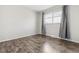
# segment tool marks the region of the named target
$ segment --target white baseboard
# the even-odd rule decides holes
[[[29,36],[33,35],[37,35],[35,34],[29,34],[31,35],[26,35],[18,37],[5,39],[1,40],[0,41],[1,42],[12,40],[14,40],[20,38]],[[79,41],[70,39],[64,39],[64,40],[70,41],[73,42],[79,43]],[[63,38],[57,37],[59,36],[48,35],[46,36],[54,37],[59,39],[63,39]]]
[[[59,39],[63,39],[69,41],[77,43],[79,43],[79,40],[67,39],[61,38],[57,36],[52,35],[48,35],[46,36],[54,37]]]
[[[9,41],[10,40],[14,40],[20,38],[30,36],[35,35],[37,34],[28,34],[30,35],[25,35],[12,38],[4,39],[0,40],[0,42]]]

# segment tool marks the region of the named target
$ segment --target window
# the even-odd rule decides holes
[[[45,23],[48,24],[52,24],[53,23],[52,18],[47,18],[46,20],[45,18]]]
[[[61,23],[61,17],[54,17],[53,19],[53,23]]]
[[[53,17],[53,23],[61,23],[62,16],[62,12],[60,11],[58,12],[54,12]]]
[[[52,19],[52,13],[49,13],[44,15],[44,20],[45,24],[51,24],[53,22]]]
[[[55,23],[53,24],[57,23],[61,23],[62,13],[61,11],[57,12],[52,13],[54,12],[52,12],[44,15],[44,20],[45,24],[50,24]]]

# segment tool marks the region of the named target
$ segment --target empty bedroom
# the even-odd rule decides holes
[[[0,53],[79,53],[79,5],[0,5]]]

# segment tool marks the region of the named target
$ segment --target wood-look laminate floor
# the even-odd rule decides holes
[[[0,42],[0,53],[78,53],[79,51],[79,43],[76,43],[68,41],[61,39],[53,38],[48,36],[40,35],[32,35],[34,36],[30,36],[17,39],[3,42]]]

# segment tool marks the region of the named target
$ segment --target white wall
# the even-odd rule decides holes
[[[41,33],[42,31],[41,32],[42,28],[42,12],[37,12],[37,33],[39,34],[43,34]]]
[[[69,10],[70,20],[70,25],[71,37],[72,41],[79,42],[79,6],[70,6]]]
[[[46,24],[46,35],[54,37],[59,37],[59,32],[60,24]]]
[[[28,9],[22,6],[0,6],[0,41],[8,40],[22,37],[36,34],[36,13],[31,10]]]

